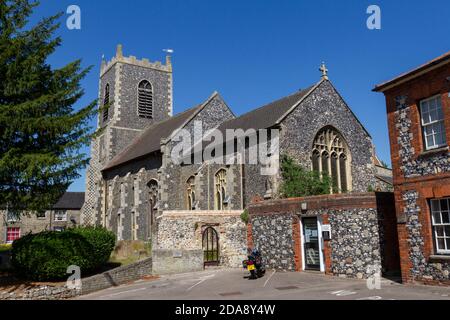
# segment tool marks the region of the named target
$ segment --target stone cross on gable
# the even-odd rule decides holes
[[[325,64],[323,61],[322,64],[320,68],[319,67],[319,71],[323,72],[322,73],[322,79],[328,80],[328,69],[327,69]]]

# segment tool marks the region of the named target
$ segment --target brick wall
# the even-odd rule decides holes
[[[440,95],[442,100],[442,107],[444,114],[447,142],[450,142],[450,99],[448,95],[450,88],[450,82],[446,80],[450,73],[450,64],[432,71],[411,81],[405,83],[385,92],[387,108],[389,133],[394,180],[394,184],[400,184],[408,181],[409,178],[419,177],[419,180],[429,172],[419,171],[419,169],[427,169],[419,165],[423,162],[432,162],[440,155],[432,154],[427,155],[423,154],[425,150],[423,140],[420,118],[420,101],[435,95]],[[402,151],[404,142],[399,139],[402,131],[408,131],[410,147],[410,153]],[[449,176],[449,167],[445,167],[447,174],[439,174],[435,177],[445,176]],[[400,116],[406,122],[405,129],[400,122]],[[411,167],[410,170],[415,172],[406,172],[410,163]],[[402,110],[406,110],[404,114],[400,114]],[[446,159],[448,159],[448,153],[445,153]],[[402,96],[406,100],[400,101]]]
[[[434,248],[429,200],[435,198],[450,197],[450,153],[448,148],[450,140],[450,83],[447,79],[450,75],[450,64],[432,70],[420,76],[389,89],[385,92],[388,117],[389,136],[391,145],[391,153],[393,169],[400,257],[403,281],[408,282],[420,281],[425,283],[442,284],[450,284],[450,256],[437,256]],[[447,147],[427,151],[423,139],[420,112],[420,101],[439,94],[441,99],[447,143]]]

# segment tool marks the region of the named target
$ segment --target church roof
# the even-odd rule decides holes
[[[393,186],[393,177],[391,176],[384,175],[380,175],[376,174],[375,177],[380,180],[392,186]]]
[[[275,126],[279,124],[296,108],[315,90],[324,82],[328,82],[333,86],[327,78],[323,78],[318,82],[305,89],[296,92],[292,94],[269,103],[258,108],[250,111],[236,118],[221,123],[217,128],[219,130],[225,135],[226,129],[241,129],[245,131],[249,129],[253,129],[257,130],[262,129],[267,129]],[[346,103],[344,102],[345,105],[361,126],[370,138],[370,134]],[[336,89],[336,92],[341,98],[343,100],[338,91]]]
[[[223,131],[227,129],[241,129],[246,130],[252,128],[256,130],[268,128],[274,125],[287,113],[310,93],[317,85],[314,85],[306,89],[298,91],[292,94],[253,110],[238,117],[227,121],[221,124],[218,128],[219,130]]]
[[[210,98],[203,103],[178,114],[166,120],[153,124],[148,127],[130,143],[130,145],[112,159],[102,170],[102,171],[110,169],[133,160],[150,154],[156,151],[160,150],[161,140],[168,138],[178,129],[181,128],[197,114],[217,93],[216,91]]]

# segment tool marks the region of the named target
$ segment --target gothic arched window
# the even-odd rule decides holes
[[[153,93],[152,86],[150,82],[146,80],[144,80],[139,83],[138,88],[138,113],[139,117],[148,118],[153,118]]]
[[[152,229],[155,224],[157,211],[158,209],[158,183],[155,179],[151,179],[147,184],[148,199],[149,209],[146,219],[146,238],[149,239],[152,237]]]
[[[350,155],[347,143],[339,132],[335,129],[331,127],[325,127],[319,131],[314,141],[311,160],[312,160],[312,169],[330,176],[333,184],[331,191],[334,193],[349,192],[351,178],[350,171]]]
[[[187,180],[186,192],[187,206],[187,210],[195,210],[195,178],[196,177],[192,176]]]
[[[106,109],[103,109],[103,121],[105,121],[108,119],[109,113],[110,94],[110,88],[109,84],[106,84],[104,93],[103,106]]]
[[[225,169],[220,169],[215,175],[215,187],[214,191],[215,197],[215,210],[224,210],[226,206],[227,195],[226,194],[226,182],[227,184],[226,177],[227,173]]]
[[[312,166],[314,171],[320,171],[320,166],[321,156],[319,151],[315,150],[314,149],[312,156]]]

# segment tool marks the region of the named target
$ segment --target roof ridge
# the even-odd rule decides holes
[[[310,90],[315,85],[311,85],[311,86],[305,89],[299,90],[293,93],[283,97],[277,99],[267,103],[261,106],[251,110],[243,114],[236,118],[239,118],[243,116],[261,109],[277,102],[279,102],[287,99],[297,94]],[[232,118],[231,120],[233,120]]]

